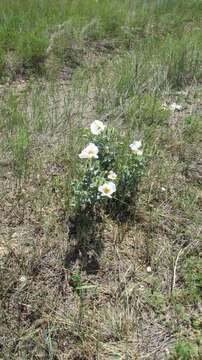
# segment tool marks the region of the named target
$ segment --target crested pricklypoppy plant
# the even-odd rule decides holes
[[[114,128],[107,126],[100,120],[96,120],[90,124],[90,128],[86,132],[86,136],[89,142],[81,151],[79,155],[78,166],[78,178],[72,182],[72,191],[71,206],[77,211],[86,209],[90,210],[98,209],[102,212],[105,211],[113,216],[115,211],[116,214],[126,211],[133,204],[137,194],[139,180],[143,172],[144,159],[142,142],[139,140],[135,140],[130,144],[129,140],[122,135]]]

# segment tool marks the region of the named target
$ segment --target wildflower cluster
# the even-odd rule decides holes
[[[79,180],[75,180],[72,184],[72,207],[79,209],[80,208],[84,209],[88,207],[101,207],[109,212],[118,211],[123,207],[128,208],[134,199],[137,192],[138,183],[143,171],[143,165],[144,161],[142,144],[140,140],[136,140],[131,144],[114,128],[107,126],[99,120],[95,120],[91,125],[87,133],[87,137],[89,142],[78,155],[80,159],[79,174]]]

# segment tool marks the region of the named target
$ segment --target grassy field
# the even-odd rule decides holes
[[[67,360],[200,360],[202,356],[201,311],[202,263],[201,259],[202,151],[202,0],[196,0],[73,0],[0,0],[0,253],[0,360]],[[113,126],[130,141],[134,138],[142,138],[146,160],[146,165],[133,211],[133,217],[123,222],[105,216],[103,224],[97,223],[95,236],[82,245],[70,236],[70,220],[75,214],[71,207],[72,190],[71,185],[77,174],[80,161],[78,155],[85,143],[82,129],[96,119],[102,120],[106,125]]]
[[[195,50],[199,51],[197,43],[201,44],[201,34],[200,30],[201,20],[201,1],[185,0],[135,1],[125,0],[117,4],[116,0],[104,0],[100,1],[92,0],[38,0],[34,1],[30,0],[2,0],[0,6],[0,74],[3,79],[11,78],[15,79],[18,74],[26,74],[34,71],[40,73],[46,72],[50,75],[63,65],[64,61],[72,57],[72,51],[78,61],[78,49],[81,56],[86,46],[96,41],[109,41],[109,47],[122,46],[128,48],[133,48],[144,39],[160,42],[166,37],[172,43],[173,36],[177,42],[183,34],[183,38],[175,51],[181,52],[180,57],[184,55],[183,50],[183,42],[187,42],[186,33],[189,39],[190,51]],[[55,60],[50,68],[50,58]],[[190,29],[193,36],[189,37]]]

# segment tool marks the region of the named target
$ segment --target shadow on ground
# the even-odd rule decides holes
[[[66,269],[70,270],[77,265],[88,274],[96,274],[100,267],[99,259],[104,249],[103,232],[102,230],[103,226],[101,218],[90,216],[86,213],[82,213],[69,220],[69,242],[67,250],[65,256],[64,264]]]

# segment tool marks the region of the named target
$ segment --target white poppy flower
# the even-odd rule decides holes
[[[132,151],[138,155],[142,156],[141,155],[143,154],[143,150],[141,149],[142,145],[142,142],[140,141],[134,141],[133,143],[129,145]]]
[[[79,158],[82,159],[87,159],[96,158],[96,159],[98,158],[98,154],[99,150],[97,146],[93,143],[89,143],[89,145],[83,149],[81,153],[79,154]]]
[[[99,192],[101,192],[101,196],[105,196],[109,198],[111,198],[113,193],[116,191],[116,185],[111,181],[109,182],[107,182],[102,185],[101,184],[98,188]]]
[[[117,178],[117,174],[115,172],[111,171],[110,171],[107,177],[107,178],[111,180],[115,180]]]
[[[170,109],[173,111],[181,111],[182,109],[182,105],[176,104],[175,102],[170,105]]]
[[[106,126],[103,124],[104,123],[98,120],[96,120],[91,124],[90,129],[91,127],[91,133],[95,135],[99,135],[105,128]]]
[[[151,273],[152,272],[152,268],[149,266],[148,265],[146,269],[148,273]]]

